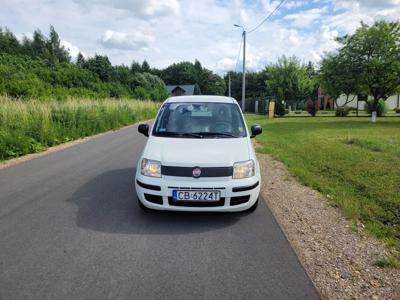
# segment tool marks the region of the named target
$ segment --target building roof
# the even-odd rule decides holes
[[[194,93],[195,85],[166,85],[166,88],[169,94],[171,94],[174,89],[178,87],[179,87],[184,90],[186,95],[193,95]]]
[[[190,102],[207,102],[228,103],[237,103],[235,99],[231,97],[220,96],[204,95],[196,95],[194,96],[183,96],[169,97],[166,101],[165,99],[165,103],[171,103]]]

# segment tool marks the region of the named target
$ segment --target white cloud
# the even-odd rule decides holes
[[[27,39],[32,40],[33,38],[33,33],[31,32],[27,32],[25,33],[18,33],[15,35],[17,39],[21,42],[25,39]]]
[[[280,1],[274,0],[262,0],[262,4],[264,9],[264,12],[269,13],[273,11],[277,6],[278,4],[279,6]]]
[[[163,16],[174,15],[178,13],[180,8],[179,2],[176,0],[74,0],[75,2],[80,4],[89,9],[95,5],[100,5],[126,11],[132,15],[137,16],[142,18],[153,17],[158,17]]]
[[[289,1],[285,3],[284,6],[289,9],[303,7],[301,6],[305,5],[305,2],[301,1]]]
[[[282,19],[291,21],[291,25],[295,27],[307,27],[311,25],[313,23],[322,19],[323,14],[326,10],[327,9],[314,8],[309,10],[300,12],[288,15],[287,15]]]
[[[217,62],[215,65],[215,69],[220,72],[224,72],[227,70],[234,70],[237,64],[236,59],[233,59],[228,57],[224,57],[217,61]]]
[[[249,31],[257,25],[279,4],[281,0],[195,0],[76,0],[72,1],[50,0],[38,0],[30,1],[17,0],[13,1],[3,1],[0,16],[2,23],[16,33],[32,32],[39,27],[47,36],[49,24],[54,25],[62,40],[67,41],[72,57],[78,50],[90,54],[97,53],[107,55],[113,64],[130,64],[132,60],[142,61],[146,59],[152,66],[162,68],[174,62],[200,60],[203,66],[222,73],[235,68],[241,35],[241,29],[233,27],[234,22],[242,25]],[[268,63],[274,62],[281,55],[296,55],[305,62],[309,60],[316,62],[323,56],[324,52],[335,50],[338,44],[333,40],[336,36],[354,32],[362,20],[370,25],[378,19],[397,20],[400,15],[400,0],[316,0],[310,1],[288,0],[276,14],[255,31],[247,35],[247,66],[251,69],[261,69]]]
[[[60,44],[67,50],[72,58],[73,59],[75,59],[78,55],[80,51],[84,57],[85,55],[86,57],[85,53],[81,52],[79,48],[71,43],[65,40],[61,40]]]
[[[99,41],[105,48],[115,49],[130,50],[135,50],[143,48],[147,48],[152,40],[153,42],[153,37],[138,31],[131,33],[119,32],[110,30],[106,30],[103,34]]]
[[[333,1],[334,5],[338,8],[349,9],[356,6],[363,8],[377,8],[379,9],[387,7],[391,7],[400,6],[400,0],[356,0],[352,1],[346,0],[335,0]]]

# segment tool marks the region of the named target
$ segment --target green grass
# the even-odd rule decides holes
[[[22,101],[4,97],[0,97],[0,161],[30,153],[43,151],[48,147],[87,136],[128,125],[138,121],[154,117],[159,107],[159,103],[147,101],[129,100],[104,100],[72,99],[64,101],[48,101],[44,102],[36,100]]]
[[[385,241],[389,247],[393,250],[394,256],[391,260],[399,261],[400,241],[400,118],[396,117],[379,118],[377,124],[372,124],[369,118],[328,118],[324,117],[316,118],[285,118],[269,120],[262,116],[247,115],[248,124],[258,123],[263,126],[263,134],[256,139],[264,146],[257,151],[271,154],[274,158],[280,160],[286,164],[290,172],[297,177],[305,184],[329,196],[330,203],[342,210],[345,216],[355,222],[361,221],[366,227],[370,234]],[[399,266],[391,262],[390,266]]]

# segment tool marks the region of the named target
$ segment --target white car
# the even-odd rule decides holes
[[[140,207],[146,209],[185,211],[252,211],[257,207],[261,181],[259,166],[250,138],[262,133],[262,128],[258,125],[253,125],[249,133],[243,115],[235,99],[229,97],[215,96],[180,96],[168,98],[162,105],[155,121],[151,128],[146,124],[139,124],[138,131],[148,137],[146,145],[138,162],[135,181],[136,190]]]

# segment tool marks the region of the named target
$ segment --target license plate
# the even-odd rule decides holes
[[[175,201],[219,201],[220,199],[220,191],[205,191],[179,190],[173,190],[172,196]]]

